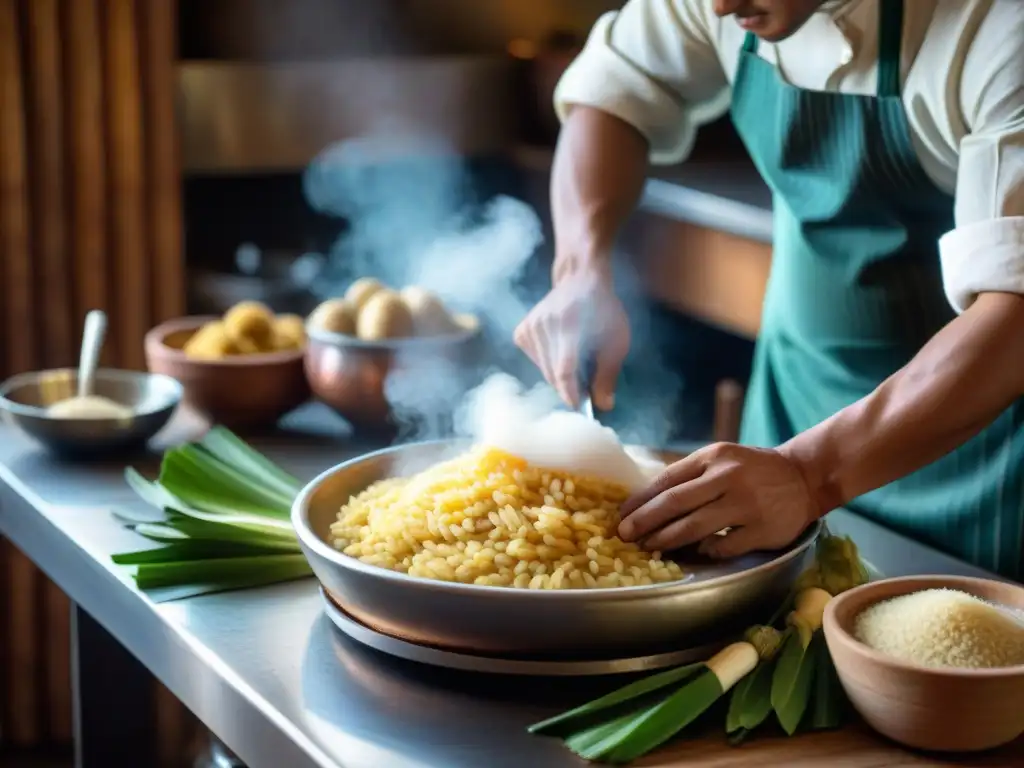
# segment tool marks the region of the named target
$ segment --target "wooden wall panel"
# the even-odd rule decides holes
[[[67,117],[66,148],[69,161],[69,231],[73,233],[70,241],[74,316],[80,321],[92,307],[110,307],[112,300],[107,278],[112,266],[108,251],[106,178],[108,174],[105,142],[102,127],[104,123],[104,98],[100,7],[96,0],[62,3],[65,48]],[[104,362],[108,364],[115,358],[112,345],[104,349]]]
[[[756,338],[760,325],[761,314],[771,263],[771,245],[651,214],[638,214],[630,224],[625,235],[629,252],[635,254],[644,284],[650,295],[670,307],[747,338]]]
[[[175,102],[176,0],[0,0],[0,378],[34,369],[75,365],[83,318],[89,309],[103,308],[113,320],[104,365],[143,369],[143,335],[151,325],[184,313],[184,266],[182,250],[181,191]],[[0,542],[0,743],[21,747],[66,745],[72,737],[69,651],[70,609],[67,598],[8,542]],[[154,731],[162,746],[161,766],[186,766],[194,751],[197,722],[164,688],[155,685],[159,716]]]

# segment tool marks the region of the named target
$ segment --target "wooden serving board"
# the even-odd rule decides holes
[[[804,734],[789,738],[770,734],[752,736],[744,745],[733,747],[728,745],[723,734],[710,732],[695,740],[683,739],[633,764],[639,768],[800,768],[938,768],[944,766],[968,766],[972,768],[1019,768],[1024,765],[1024,737],[1004,748],[985,753],[960,756],[934,755],[911,752],[876,734],[860,721],[836,731]]]

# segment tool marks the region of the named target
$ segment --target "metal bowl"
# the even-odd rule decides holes
[[[385,429],[392,425],[393,415],[386,393],[386,387],[389,377],[403,377],[410,381],[436,380],[438,375],[447,377],[451,371],[464,372],[472,369],[477,359],[480,325],[467,323],[464,331],[444,336],[396,339],[377,342],[370,342],[307,325],[308,341],[305,360],[306,377],[314,395],[358,428]],[[449,392],[450,397],[457,397],[459,392]]]
[[[812,526],[785,552],[753,554],[727,562],[680,561],[689,577],[677,583],[611,589],[539,591],[460,584],[413,577],[367,564],[338,552],[328,542],[329,528],[345,502],[377,480],[413,474],[465,450],[467,442],[439,441],[389,448],[342,464],[321,474],[304,488],[293,505],[292,520],[300,544],[315,574],[332,598],[352,617],[379,632],[416,643],[463,652],[506,656],[553,657],[570,654],[574,659],[623,657],[706,644],[770,617],[808,562],[821,523]],[[665,460],[679,459],[679,455],[662,454]]]
[[[93,456],[140,448],[167,424],[182,398],[182,386],[172,378],[157,374],[121,370],[101,369],[96,373],[94,393],[132,408],[134,413],[126,419],[72,419],[51,417],[46,411],[50,405],[77,395],[78,373],[76,369],[60,369],[16,375],[0,385],[0,410],[7,422],[17,427],[54,453],[69,456]]]

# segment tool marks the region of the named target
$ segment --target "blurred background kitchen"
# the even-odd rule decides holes
[[[364,272],[401,280],[411,274],[444,274],[446,226],[454,214],[479,219],[479,227],[450,248],[455,294],[491,281],[477,310],[484,325],[488,363],[536,380],[508,336],[519,315],[547,289],[551,250],[546,189],[557,126],[551,105],[552,87],[598,15],[622,3],[603,0],[0,0],[0,376],[75,363],[82,319],[89,308],[105,308],[112,322],[105,363],[143,369],[142,336],[155,324],[184,314],[219,314],[241,299],[259,299],[278,312],[306,313]],[[716,386],[724,380],[746,381],[770,256],[770,198],[726,119],[702,129],[693,158],[683,168],[659,169],[621,244],[620,263],[636,336],[613,421],[647,443],[711,438]],[[4,544],[0,582],[0,745],[6,760],[43,756],[64,764],[71,735],[66,601],[14,548]],[[204,742],[198,726],[162,688],[160,735],[166,766],[191,765]]]

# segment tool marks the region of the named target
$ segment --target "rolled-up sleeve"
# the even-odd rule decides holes
[[[960,312],[967,308],[981,292],[1006,292],[1024,295],[1024,3],[997,2],[979,29],[966,60],[961,81],[961,110],[970,132],[960,143],[956,193],[956,228],[940,240],[940,251],[946,292],[951,304]]]
[[[660,165],[683,161],[692,147],[697,126],[716,118],[729,107],[729,86],[708,27],[707,10],[701,0],[630,0],[621,11],[605,14],[595,25],[583,51],[565,72],[555,91],[555,109],[563,121],[573,105],[591,106],[613,115],[635,127],[649,141],[651,161]]]

